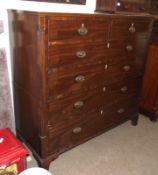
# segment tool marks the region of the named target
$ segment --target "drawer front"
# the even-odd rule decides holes
[[[51,47],[49,47],[48,54],[48,65],[53,67],[64,66],[62,65],[73,64],[78,64],[82,65],[84,64],[97,62],[104,61],[107,59],[107,55],[106,54],[108,51],[107,44],[104,42],[97,42],[99,43],[93,42],[95,43],[87,43],[73,44],[55,45]]]
[[[110,84],[96,89],[96,90],[74,96],[64,99],[56,101],[49,105],[49,111],[48,115],[49,121],[49,125],[52,125],[53,127],[57,126],[58,127],[63,125],[67,122],[67,125],[76,121],[84,120],[87,118],[86,115],[101,108],[107,107],[107,104],[110,105],[116,102],[121,99],[132,97],[137,97],[139,93],[140,87],[140,79],[138,78],[134,78],[136,79],[127,80],[123,82],[117,82],[114,84]]]
[[[63,66],[71,64],[77,64],[83,66],[81,65],[88,64],[96,64],[100,62],[105,62],[114,57],[118,57],[127,55],[132,57],[135,49],[135,42],[130,40],[124,41],[121,40],[119,41],[114,40],[112,43],[112,41],[108,44],[104,43],[106,42],[90,43],[72,44],[56,45],[52,47],[49,48],[48,53],[48,67],[56,67]]]
[[[61,98],[69,96],[75,93],[79,93],[97,88],[99,86],[107,86],[105,85],[110,84],[113,82],[127,78],[140,76],[142,75],[143,67],[139,59],[129,61],[128,58],[123,58],[120,62],[118,58],[114,58],[113,63],[106,64],[102,64],[95,66],[91,66],[91,69],[89,66],[85,67],[85,66],[81,69],[77,70],[78,67],[74,68],[73,67],[65,69],[62,66],[60,70],[56,70],[48,79],[47,92],[47,96],[50,101],[52,100]]]
[[[56,131],[50,129],[49,136],[49,152],[51,153],[57,151],[62,152],[66,150],[89,139],[106,130],[117,125],[135,115],[138,113],[138,109],[136,105],[137,101],[129,99],[130,100],[131,100],[128,104],[128,101],[121,102],[117,104],[110,107],[109,108],[109,112],[106,108],[106,111],[98,109],[95,113],[91,114],[89,114],[90,118],[81,122],[76,123],[72,125],[67,128]]]
[[[130,41],[134,40],[136,35],[144,33],[148,33],[150,29],[151,20],[149,19],[136,19],[130,18],[132,19],[116,19],[112,20],[112,27],[110,36],[110,40],[115,40],[117,39],[119,41],[123,40],[124,41]]]
[[[148,4],[150,3],[146,2],[143,3],[139,2],[138,3],[136,2],[123,1],[119,0],[119,3],[118,1],[116,10],[118,11],[127,12],[136,12],[145,13],[149,12],[149,8]]]
[[[54,17],[48,18],[48,34],[50,43],[49,44],[51,45],[64,43],[68,44],[69,43],[76,43],[85,42],[107,41],[108,32],[109,24],[109,20],[106,19],[102,17],[74,17],[70,16],[72,17]]]
[[[68,65],[56,67],[49,67],[47,71],[48,71],[48,78],[51,79],[59,79],[57,78],[72,76],[81,74],[85,72],[86,73],[95,73],[99,72],[103,73],[105,72],[110,75],[110,73],[115,72],[119,74],[119,73],[126,72],[130,72],[138,67],[137,62],[137,58],[132,57],[132,55],[130,54],[135,51],[131,51],[131,53],[129,54],[124,55],[119,57],[120,56],[116,57],[112,56],[112,57],[108,59],[108,58],[101,62],[97,62],[84,64],[83,65],[77,64]],[[128,64],[132,66],[131,67],[130,71],[124,71],[123,67]]]

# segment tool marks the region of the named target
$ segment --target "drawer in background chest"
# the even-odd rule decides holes
[[[70,148],[87,140],[106,130],[110,129],[110,128],[115,126],[131,118],[138,113],[138,106],[137,108],[138,103],[137,100],[129,99],[127,102],[127,98],[126,100],[113,105],[114,106],[107,107],[103,109],[99,109],[94,113],[89,114],[85,115],[86,120],[83,120],[79,122],[73,123],[75,124],[70,125],[66,128],[55,130],[53,127],[49,129],[49,146],[48,144],[49,153],[58,151],[62,152],[69,148]],[[67,125],[63,125],[64,127]]]
[[[149,8],[148,4],[150,3],[147,2],[145,3],[142,1],[143,2],[139,1],[137,2],[136,0],[135,2],[129,1],[119,0],[118,4],[117,2],[117,7],[116,11],[119,12],[129,12],[127,13],[132,12],[132,13],[135,12],[143,13],[147,13],[149,12]],[[148,0],[144,0],[146,1]]]
[[[57,100],[49,104],[49,111],[48,116],[49,124],[55,127],[63,124],[67,124],[67,125],[75,121],[80,120],[85,120],[86,118],[85,116],[100,109],[104,108],[108,108],[108,106],[112,106],[112,104],[114,104],[121,100],[127,99],[128,104],[128,100],[133,101],[130,99],[137,99],[140,89],[140,83],[139,78],[134,78],[136,79],[127,80],[123,82],[118,82],[114,84],[110,84],[106,86],[95,89],[95,90],[76,95],[74,95],[68,98],[60,99],[62,100]]]
[[[107,40],[109,25],[109,20],[102,17],[94,17],[90,16],[92,17],[54,17],[48,18],[48,32],[49,42],[50,46],[52,44],[67,43],[65,44],[72,43],[76,43],[91,41],[91,42],[98,41],[105,41]]]

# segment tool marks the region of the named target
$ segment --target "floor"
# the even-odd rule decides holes
[[[129,121],[101,135],[69,151],[64,153],[57,159],[51,163],[49,171],[54,175],[158,175],[158,122],[156,123],[150,122],[149,119],[143,116],[140,116],[139,123],[137,126],[132,126]],[[34,159],[28,163],[28,167],[38,166]]]

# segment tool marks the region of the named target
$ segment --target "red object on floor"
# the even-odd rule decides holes
[[[26,156],[28,153],[28,151],[23,145],[14,135],[9,129],[0,129],[0,168],[3,167],[8,167],[12,165],[16,165],[18,173],[18,174],[24,170],[26,166]]]

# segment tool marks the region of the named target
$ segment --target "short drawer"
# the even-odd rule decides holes
[[[113,19],[112,22],[112,27],[110,35],[110,40],[114,40],[117,39],[119,41],[123,40],[128,41],[132,41],[134,40],[136,35],[144,33],[146,33],[150,32],[151,22],[151,20],[149,19],[140,19],[130,18],[128,19]]]
[[[140,87],[141,82],[139,78],[134,78],[130,80],[124,80],[124,82],[120,81],[121,82],[116,82],[113,84],[108,84],[110,85],[100,87],[94,90],[89,92],[85,92],[81,95],[75,95],[68,98],[67,98],[52,102],[49,106],[49,111],[48,115],[49,125],[54,126],[52,127],[64,125],[62,124],[66,123],[68,124],[76,122],[74,121],[84,120],[88,117],[85,116],[94,111],[98,109],[107,107],[112,104],[116,103],[119,100],[126,98],[128,99],[137,97],[139,95]]]
[[[49,44],[51,45],[65,43],[76,43],[85,42],[91,41],[89,42],[103,41],[107,41],[108,31],[109,24],[109,20],[103,17],[93,17],[95,16],[82,17],[78,16],[78,17],[74,15],[75,16],[59,16],[49,17],[48,20],[48,30]]]
[[[137,104],[136,106],[137,101],[129,99],[130,100],[131,100],[128,104],[128,101],[124,101],[122,105],[122,103],[117,104],[105,109],[99,109],[94,113],[88,115],[90,116],[87,116],[87,120],[73,124],[67,128],[58,130],[55,131],[50,128],[49,135],[49,152],[51,153],[57,151],[62,152],[91,138],[111,128],[112,127],[116,126],[122,122],[123,122],[133,117],[133,116],[138,114],[138,109]]]

